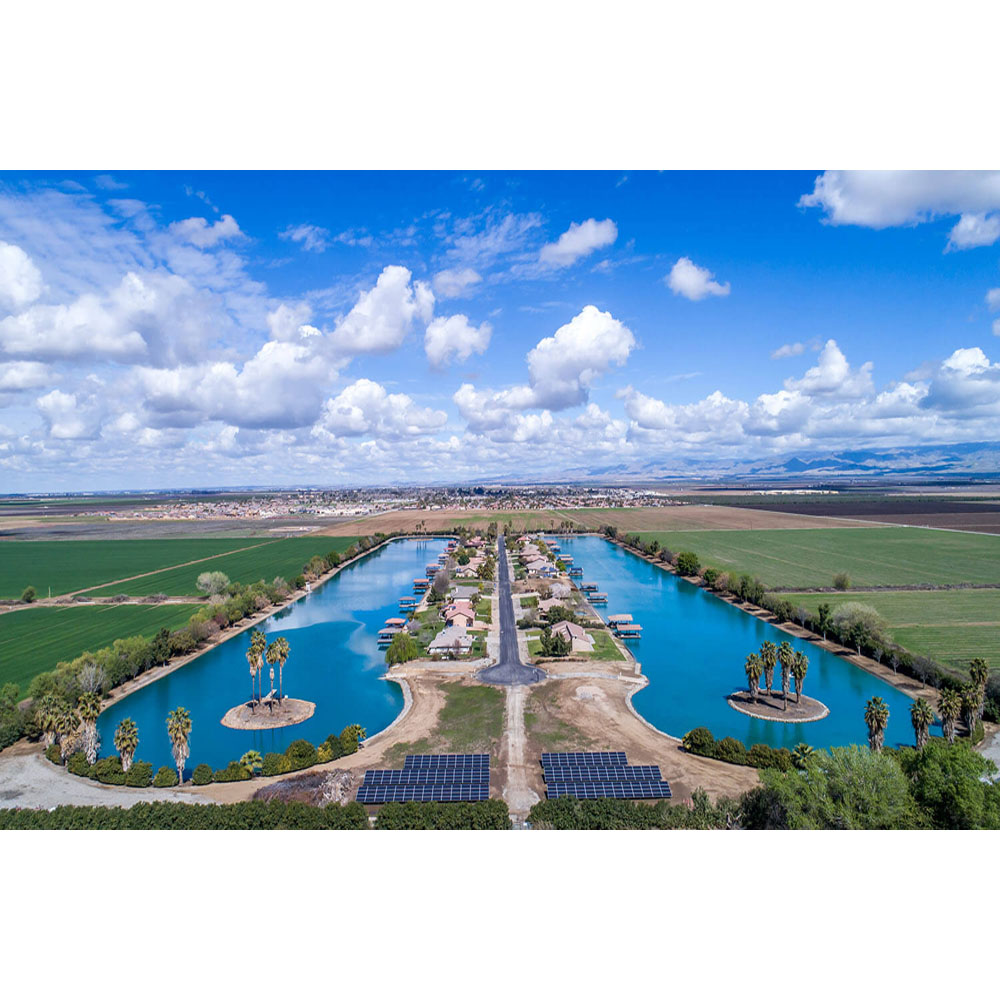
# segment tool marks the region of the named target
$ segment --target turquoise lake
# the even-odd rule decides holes
[[[891,709],[885,744],[913,744],[913,733],[909,713],[911,700],[887,683],[810,642],[796,639],[598,536],[558,537],[562,552],[573,556],[574,564],[585,570],[580,582],[593,582],[608,594],[608,604],[598,608],[605,620],[609,614],[630,613],[643,628],[642,639],[629,643],[650,683],[633,697],[633,705],[655,728],[679,738],[696,726],[707,726],[718,739],[729,735],[745,742],[789,747],[803,741],[817,748],[867,743],[867,729],[863,717],[865,704],[874,694],[882,697]],[[813,723],[789,724],[752,719],[730,708],[725,700],[732,691],[745,688],[744,658],[768,639],[777,644],[786,639],[810,658],[803,693],[822,701],[831,711],[825,719]],[[780,666],[774,677],[780,689]]]
[[[424,568],[444,549],[445,539],[395,540],[346,567],[311,594],[268,618],[260,627],[270,641],[283,634],[290,644],[290,655],[284,669],[284,694],[317,703],[313,718],[292,727],[256,732],[228,729],[219,722],[227,710],[250,698],[250,674],[245,655],[249,645],[249,630],[206,652],[200,657],[109,707],[98,720],[102,755],[114,754],[113,734],[122,718],[130,717],[137,723],[140,740],[136,759],[149,760],[155,768],[173,764],[165,720],[169,711],[178,706],[187,707],[193,719],[187,775],[201,762],[220,769],[250,750],[282,752],[294,738],[318,744],[350,723],[361,723],[370,736],[389,725],[402,709],[403,697],[399,685],[385,680],[384,651],[377,649],[377,633],[387,618],[399,615],[398,598],[412,594],[412,579],[425,576]]]

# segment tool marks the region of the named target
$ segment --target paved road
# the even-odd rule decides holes
[[[519,685],[536,683],[545,677],[544,671],[521,663],[518,649],[516,625],[514,616],[507,556],[504,535],[498,537],[498,588],[500,635],[500,653],[498,663],[479,672],[478,678],[485,683],[501,685]]]

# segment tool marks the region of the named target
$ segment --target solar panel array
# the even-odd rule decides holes
[[[429,801],[448,802],[471,801],[486,801],[489,797],[490,766],[488,754],[425,755],[407,755],[402,770],[372,769],[367,771],[356,796],[357,801],[367,805],[379,805],[388,802]]]
[[[573,797],[581,799],[613,798],[618,799],[659,799],[671,797],[669,783],[663,780],[659,767],[654,765],[629,765],[623,752],[595,752],[591,753],[545,753],[541,759],[548,798]]]

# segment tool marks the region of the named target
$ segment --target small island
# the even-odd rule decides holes
[[[826,717],[829,713],[828,707],[818,700],[802,695],[798,702],[789,699],[786,705],[781,692],[758,692],[756,702],[747,690],[740,690],[732,693],[727,699],[729,706],[737,711],[754,718],[787,723],[805,723],[818,721]]]
[[[263,730],[280,728],[297,724],[309,719],[314,714],[316,706],[313,702],[286,697],[280,701],[274,700],[269,707],[267,702],[245,703],[230,709],[221,720],[222,725],[232,729],[249,730]]]

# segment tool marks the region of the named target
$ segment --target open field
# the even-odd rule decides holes
[[[356,536],[309,536],[298,538],[285,538],[254,544],[251,548],[211,558],[193,565],[168,569],[119,584],[114,584],[92,592],[99,597],[123,593],[133,596],[139,596],[162,593],[172,596],[197,594],[195,583],[198,575],[203,572],[216,570],[226,573],[233,582],[251,583],[263,578],[268,581],[277,576],[291,578],[300,573],[304,563],[314,555],[322,555],[333,549],[343,551],[357,540]],[[68,545],[80,543],[62,543]]]
[[[965,583],[1000,584],[1000,540],[997,536],[935,531],[911,527],[872,527],[866,528],[817,529],[793,531],[708,531],[640,533],[644,541],[654,539],[674,551],[691,550],[699,556],[702,564],[732,573],[747,573],[760,578],[767,587],[804,590],[831,586],[834,574],[847,572],[855,586],[943,585]]]
[[[501,511],[497,510],[476,511],[463,508],[447,508],[439,510],[404,510],[389,512],[339,524],[334,527],[322,529],[324,533],[354,532],[359,535],[368,535],[377,532],[412,531],[419,522],[425,531],[447,531],[457,526],[485,529],[492,522],[502,523],[511,522],[514,532],[548,530],[558,527],[561,517],[559,511],[549,510]]]
[[[625,533],[650,531],[796,529],[813,529],[821,527],[859,527],[860,525],[831,518],[813,518],[794,513],[784,513],[761,510],[744,510],[734,507],[703,504],[690,504],[662,507],[585,508],[552,511],[557,523],[565,518],[594,531],[609,523]]]
[[[794,604],[815,611],[820,603],[828,603],[833,608],[852,600],[873,606],[888,623],[891,636],[898,643],[912,652],[927,655],[965,673],[971,658],[984,656],[993,667],[1000,666],[1000,590],[986,589],[944,591],[850,592],[842,594],[791,593],[785,596]]]
[[[198,606],[183,604],[164,605],[112,605],[65,607],[37,607],[0,615],[0,684],[11,682],[18,684],[22,697],[26,694],[28,684],[33,677],[83,653],[109,645],[116,639],[141,634],[150,637],[163,627],[174,629],[185,625]]]
[[[764,511],[797,514],[820,518],[837,517],[1000,534],[1000,504],[995,497],[968,496],[960,498],[926,495],[896,495],[844,494],[840,495],[742,496],[727,496],[715,498],[698,497],[698,502],[708,502],[726,509],[738,508],[748,512]]]
[[[17,598],[29,584],[35,587],[39,597],[47,597],[50,587],[53,596],[93,587],[131,576],[217,555],[260,543],[243,539],[199,539],[168,540],[0,542],[0,598]],[[189,569],[187,574],[196,576],[200,570]]]

